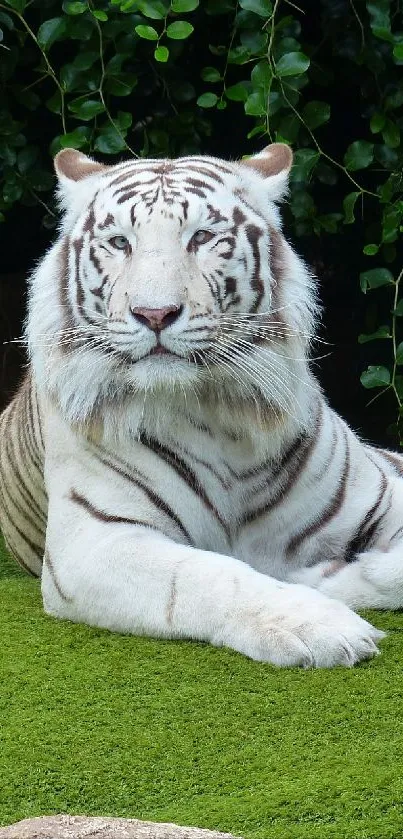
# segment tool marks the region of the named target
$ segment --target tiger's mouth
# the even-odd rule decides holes
[[[165,355],[174,356],[178,358],[180,357],[175,353],[168,349],[162,345],[158,344],[150,351],[146,357],[148,357],[156,355]]]

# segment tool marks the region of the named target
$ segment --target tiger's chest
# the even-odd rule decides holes
[[[292,451],[298,449],[298,441],[293,441],[281,457],[273,458],[259,454],[250,439],[242,438],[231,431],[229,422],[227,431],[214,429],[208,424],[193,425],[184,421],[180,425],[180,433],[171,428],[143,431],[124,445],[108,447],[108,469],[113,469],[116,496],[113,503],[116,508],[126,508],[130,504],[132,515],[137,512],[138,498],[136,481],[140,480],[155,494],[154,503],[168,506],[182,523],[194,547],[239,557],[253,564],[266,566],[269,540],[279,557],[286,539],[284,528],[276,525],[284,515],[282,500],[284,487],[296,476],[291,459]],[[104,458],[103,450],[93,447],[89,455],[93,457],[92,468],[98,469],[98,457]],[[99,475],[100,480],[108,480],[108,475]]]

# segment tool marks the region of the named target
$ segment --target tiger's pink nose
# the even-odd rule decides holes
[[[134,318],[155,332],[159,332],[161,331],[173,323],[181,314],[183,307],[171,305],[161,308],[151,309],[153,308],[131,307],[130,310]]]

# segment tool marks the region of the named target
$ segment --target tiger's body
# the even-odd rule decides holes
[[[27,332],[31,357],[30,373],[0,421],[0,522],[9,547],[24,567],[41,577],[44,608],[50,614],[123,632],[205,640],[279,665],[326,666],[351,664],[375,654],[381,634],[347,607],[400,608],[403,604],[403,457],[364,445],[327,404],[308,366],[308,347],[316,312],[312,277],[282,235],[275,202],[284,190],[291,158],[284,146],[273,146],[247,163],[231,164],[209,158],[132,162],[106,168],[73,151],[62,152],[56,161],[66,212],[61,235],[31,279]]]

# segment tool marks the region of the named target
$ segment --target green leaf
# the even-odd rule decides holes
[[[354,223],[355,219],[354,211],[356,202],[362,193],[357,191],[349,193],[343,200],[344,220],[344,224],[349,224]]]
[[[66,18],[62,17],[55,17],[57,18],[52,18],[46,21],[38,28],[37,39],[40,47],[45,50],[48,50],[56,40],[63,37],[66,33]]]
[[[361,374],[360,380],[362,384],[366,389],[370,389],[380,387],[385,387],[390,384],[390,372],[386,367],[369,365],[366,371]]]
[[[1,11],[0,12],[0,23],[7,27],[10,31],[14,30],[15,28],[14,22],[12,18],[8,13]]]
[[[230,13],[234,11],[233,0],[208,0],[205,4],[206,12],[209,15],[218,15]]]
[[[6,0],[8,6],[20,13],[24,11],[26,4],[25,0]]]
[[[2,147],[0,150],[0,158],[4,164],[8,166],[13,167],[16,162],[17,157],[17,153],[14,148],[10,148],[9,146],[2,145]]]
[[[262,60],[257,63],[253,69],[251,75],[251,80],[253,87],[268,89],[272,78],[272,71],[269,62],[266,60]]]
[[[54,178],[51,172],[35,167],[33,167],[27,174],[26,176],[29,183],[36,191],[43,192],[47,191],[53,188],[54,184]]]
[[[83,130],[83,127],[78,127],[75,131],[67,133],[60,138],[60,143],[62,148],[71,147],[78,149],[84,146],[88,139],[88,130],[87,128]]]
[[[384,141],[388,147],[393,148],[399,147],[400,143],[400,131],[399,127],[396,123],[389,119],[387,119],[384,127],[382,131],[382,134]]]
[[[387,95],[385,99],[385,108],[388,110],[394,110],[400,108],[403,104],[403,85],[401,88],[397,88]]]
[[[375,147],[375,157],[381,164],[384,168],[393,171],[398,166],[399,162],[399,156],[395,149],[393,149],[385,144],[376,144]],[[382,198],[383,201],[383,195]]]
[[[69,15],[80,15],[88,10],[88,4],[85,2],[69,2],[65,0],[62,5],[62,8],[65,13]]]
[[[156,48],[154,52],[154,56],[155,60],[161,63],[165,63],[168,61],[169,57],[169,49],[165,46],[161,45]]]
[[[360,273],[360,285],[361,289],[365,294],[368,289],[380,288],[381,286],[394,284],[394,279],[392,274],[387,268],[376,268]]]
[[[304,182],[309,180],[312,171],[320,156],[319,152],[311,149],[298,149],[294,156],[294,159],[290,177],[293,182]]]
[[[272,13],[272,3],[268,0],[240,0],[239,4],[241,8],[247,11],[251,12],[264,18],[268,18]]]
[[[266,134],[266,127],[265,123],[263,123],[256,125],[247,135],[247,139],[251,139],[256,136],[261,136]]]
[[[391,338],[390,329],[388,325],[381,325],[375,332],[368,334],[360,334],[358,337],[358,343],[363,344],[376,340],[381,339],[386,339]]]
[[[242,82],[238,83],[226,88],[225,93],[227,98],[233,101],[240,101],[245,102],[248,97],[248,89],[247,87],[248,83]]]
[[[329,120],[330,116],[330,106],[328,103],[314,100],[306,104],[302,112],[302,116],[305,123],[312,131]]]
[[[142,39],[154,41],[158,40],[159,36],[157,31],[151,26],[145,25],[140,24],[135,27],[135,31]]]
[[[389,0],[375,0],[375,2],[367,2],[366,4],[370,17],[370,26],[374,35],[378,38],[389,41],[392,39],[390,17],[390,4]]]
[[[365,255],[372,256],[377,254],[379,250],[379,246],[375,244],[368,244],[363,248],[363,252]]]
[[[68,104],[69,109],[76,117],[83,121],[90,121],[97,115],[105,111],[104,105],[98,100],[93,100],[80,98],[79,100],[74,100]]]
[[[370,122],[370,129],[372,133],[379,133],[383,128],[385,124],[385,115],[381,113],[376,113],[372,115]]]
[[[337,170],[322,161],[320,161],[317,166],[315,172],[316,178],[322,183],[333,186],[337,183],[338,179]]]
[[[187,38],[191,35],[194,30],[194,28],[191,24],[186,21],[177,21],[168,25],[166,32],[167,37],[174,40],[182,40]]]
[[[108,16],[105,11],[99,10],[94,10],[90,13],[92,13],[93,17],[102,22],[104,22],[108,21]]]
[[[135,4],[137,9],[146,17],[151,19],[158,20],[164,19],[167,13],[169,8],[169,4],[165,3],[160,0],[152,0],[150,3],[149,0],[137,0],[139,1]],[[128,8],[127,11],[131,11]]]
[[[115,154],[126,149],[126,144],[124,139],[113,126],[109,126],[95,139],[94,148],[104,154]]]
[[[244,48],[249,52],[249,58],[253,55],[261,55],[261,53],[267,51],[268,36],[266,31],[261,31],[249,29],[250,30],[243,30],[240,35],[241,45]]]
[[[300,121],[294,113],[289,113],[279,121],[277,132],[279,141],[287,141],[290,145],[296,142],[301,125]]]
[[[215,93],[211,92],[207,92],[198,97],[197,101],[197,105],[203,108],[211,108],[216,105],[218,101],[218,97]]]
[[[171,8],[173,12],[178,13],[189,12],[195,10],[199,5],[199,0],[172,0],[171,4]]]
[[[342,213],[329,213],[317,216],[318,230],[323,229],[330,233],[337,233],[339,228],[339,224],[343,217]]]
[[[94,20],[92,15],[77,15],[75,16],[70,16],[66,18],[67,24],[67,33],[70,38],[81,41],[88,41],[94,35]]]
[[[403,365],[403,342],[400,342],[396,349],[396,363],[399,365]]]
[[[133,118],[132,113],[119,111],[117,115],[114,119],[115,124],[119,127],[120,130],[124,131],[128,129],[132,124]]]
[[[219,71],[213,67],[207,66],[202,69],[200,74],[202,79],[205,81],[213,83],[221,80],[221,76]]]
[[[22,149],[18,153],[17,162],[17,166],[20,173],[25,175],[31,168],[37,159],[39,150],[36,146],[31,146],[29,145]]]
[[[188,102],[196,97],[196,93],[195,89],[191,83],[186,81],[180,82],[175,82],[171,84],[170,89],[171,95],[174,100],[180,102]]]
[[[374,154],[374,144],[364,140],[359,140],[350,144],[344,156],[344,163],[347,170],[354,171],[368,167],[373,160]]]
[[[299,75],[305,72],[309,68],[310,60],[306,55],[301,52],[290,52],[290,53],[283,55],[276,64],[276,74],[281,77]]]
[[[23,193],[23,189],[20,183],[13,181],[6,181],[4,184],[2,192],[3,192],[3,199],[6,204],[11,204],[17,201],[19,201]]]
[[[291,205],[291,209],[293,214],[296,219],[309,219],[313,217],[315,212],[315,206],[311,195],[306,191],[295,191],[292,196]]]
[[[100,57],[99,52],[95,51],[85,50],[77,55],[73,60],[72,64],[77,70],[84,71],[90,69],[94,64]]]
[[[393,53],[394,57],[399,60],[403,60],[403,43],[399,43],[394,46]]]
[[[112,76],[107,79],[106,86],[107,93],[119,96],[129,96],[138,82],[137,76],[133,73],[122,73],[117,76]]]
[[[403,317],[403,299],[399,300],[395,309],[393,312],[393,314],[399,317]]]
[[[401,213],[397,207],[393,205],[385,208],[382,223],[382,242],[385,244],[389,244],[395,242],[399,237],[401,222]]]
[[[265,94],[263,88],[257,91],[250,94],[247,99],[244,106],[245,112],[247,115],[256,116],[261,116],[266,115],[267,109],[267,97]]]
[[[80,149],[88,144],[90,133],[90,128],[86,126],[80,126],[72,132],[67,133],[67,134],[54,138],[50,146],[50,153],[53,155],[62,148],[70,147]]]
[[[250,58],[251,54],[249,50],[246,46],[238,45],[228,51],[228,64],[241,65],[246,63]]]
[[[30,111],[34,111],[40,106],[41,100],[39,96],[32,90],[19,90],[15,89],[14,94],[17,102],[18,102]]]

